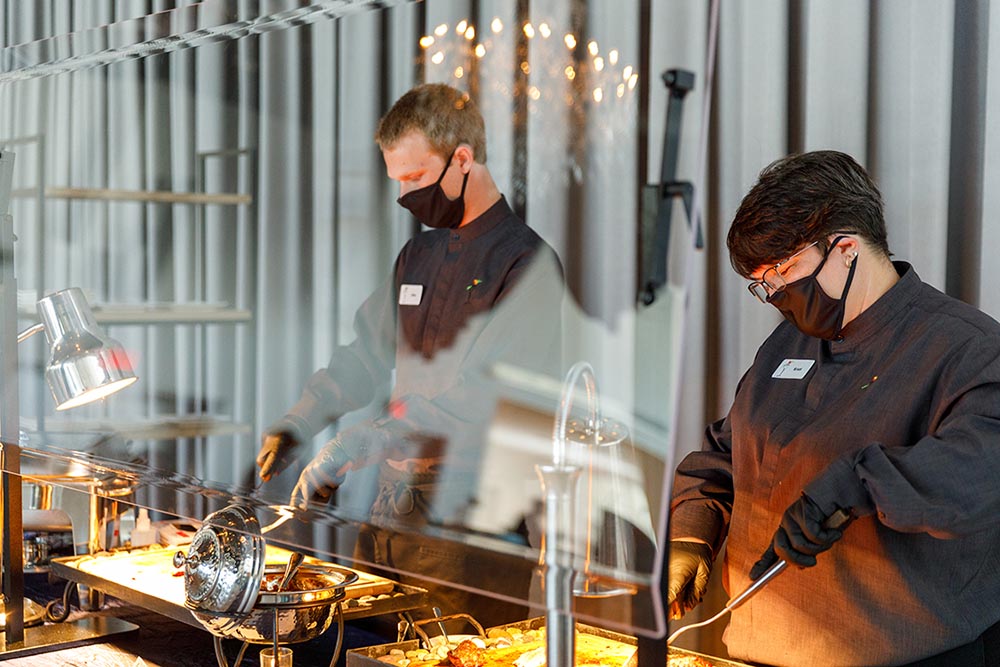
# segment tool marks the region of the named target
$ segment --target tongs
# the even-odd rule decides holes
[[[729,601],[723,609],[707,620],[683,626],[672,633],[667,640],[668,645],[673,644],[677,637],[688,630],[708,625],[742,605],[753,596],[779,574],[785,570],[788,564],[782,559],[775,563],[756,580],[751,583],[748,587]],[[838,508],[838,510],[826,518],[822,524],[824,529],[842,529],[853,519],[853,515],[847,511]]]

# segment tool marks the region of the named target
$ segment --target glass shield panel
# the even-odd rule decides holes
[[[460,3],[340,3],[288,3],[287,13],[252,14],[240,3],[206,3],[104,27],[105,48],[86,50],[75,37],[6,48],[0,92],[0,147],[17,155],[12,191],[18,332],[38,322],[37,301],[68,286],[82,289],[102,336],[122,345],[139,380],[132,387],[78,408],[57,411],[46,381],[59,338],[47,330],[19,344],[20,441],[27,498],[60,487],[74,517],[73,552],[91,555],[151,542],[175,552],[209,515],[235,503],[251,509],[275,560],[295,551],[401,582],[410,598],[380,613],[468,612],[486,627],[536,617],[555,607],[584,622],[633,635],[659,636],[665,628],[660,585],[687,287],[693,239],[683,208],[658,187],[660,169],[637,166],[664,134],[666,95],[640,96],[662,85],[643,64],[641,15],[597,1],[577,13],[565,2],[527,9],[496,2],[471,13]],[[407,156],[406,171],[373,141],[380,118],[411,86],[442,82],[465,93],[484,118],[485,134]],[[395,200],[410,189],[434,185],[440,173],[446,200],[461,192],[475,219],[457,228],[424,227]],[[664,205],[673,216],[659,285],[645,290]],[[690,113],[682,135],[693,144],[700,113]],[[570,594],[554,599],[555,573]],[[434,223],[434,206],[415,215]]]

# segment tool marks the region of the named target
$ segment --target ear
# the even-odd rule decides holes
[[[860,248],[860,243],[857,238],[850,236],[845,236],[838,241],[837,245],[833,248],[833,252],[839,260],[844,262],[848,267],[853,262],[858,255]]]
[[[463,173],[467,173],[471,170],[474,163],[474,155],[472,147],[466,143],[460,143],[455,151],[455,159],[460,168]]]

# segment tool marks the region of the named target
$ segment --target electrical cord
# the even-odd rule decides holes
[[[71,581],[67,581],[61,599],[57,598],[48,602],[45,607],[45,619],[50,622],[59,623],[66,621],[70,613],[70,606],[69,599],[71,591],[76,589],[76,582]],[[53,611],[56,607],[61,601],[62,609],[59,613]]]

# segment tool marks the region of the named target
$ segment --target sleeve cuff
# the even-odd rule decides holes
[[[827,517],[840,509],[849,510],[857,517],[874,514],[874,508],[866,487],[855,471],[853,459],[841,459],[834,461],[824,473],[805,486],[804,493],[820,507]]]
[[[677,506],[671,514],[669,532],[671,540],[687,538],[695,538],[711,546],[714,558],[719,552],[725,537],[722,517],[710,507],[694,501],[688,501]]]
[[[309,431],[308,424],[299,417],[293,414],[288,414],[270,425],[266,428],[265,433],[271,435],[286,432],[290,432],[299,437],[300,442],[312,437]]]

